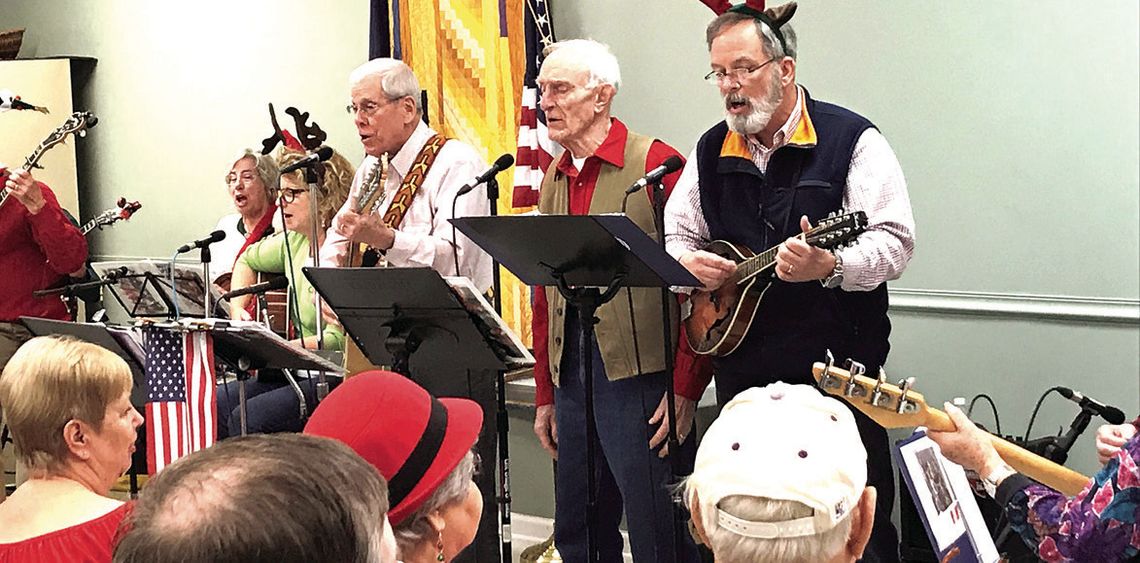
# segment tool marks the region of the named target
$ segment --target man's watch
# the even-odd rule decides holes
[[[844,271],[842,259],[838,254],[833,253],[835,260],[835,265],[833,270],[829,276],[820,281],[825,288],[832,289],[840,288],[844,278]]]
[[[992,498],[996,498],[996,492],[998,487],[1002,481],[1017,473],[1014,469],[1008,465],[1003,463],[993,470],[987,475],[983,476],[982,483],[987,494]]]

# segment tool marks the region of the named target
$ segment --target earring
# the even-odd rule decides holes
[[[442,562],[445,560],[443,543],[442,536],[442,532],[439,532],[437,543],[438,554],[437,555],[437,561]]]

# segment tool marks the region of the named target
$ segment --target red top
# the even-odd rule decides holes
[[[84,266],[88,253],[87,243],[79,230],[66,218],[54,194],[46,185],[38,183],[46,203],[39,213],[32,215],[23,204],[10,195],[0,207],[0,322],[17,322],[20,316],[31,316],[62,320],[70,320],[68,310],[58,294],[36,299],[31,292],[58,286],[73,272]],[[8,178],[6,173],[0,173],[0,187]]]
[[[557,164],[557,170],[571,179],[568,206],[570,215],[587,215],[603,161],[619,167],[624,166],[624,153],[629,129],[619,120],[614,117],[608,134],[594,154],[586,159],[580,173],[575,167],[569,152],[565,150]],[[536,406],[553,404],[553,386],[549,360],[548,343],[548,304],[545,291],[536,287],[532,318],[532,334],[535,360]],[[696,355],[688,345],[682,323],[680,339],[674,362],[674,382],[676,394],[697,401],[712,378],[712,362],[708,357]],[[672,155],[683,158],[675,149],[656,139],[651,145],[646,161],[646,172],[651,171]],[[668,197],[681,173],[677,171],[664,177],[663,184]],[[652,196],[647,186],[645,193],[647,198]],[[679,301],[685,296],[678,296]]]
[[[112,553],[119,524],[129,512],[131,504],[125,504],[102,516],[77,525],[15,543],[0,543],[0,563],[34,563],[57,562],[80,563],[108,563],[112,561]]]

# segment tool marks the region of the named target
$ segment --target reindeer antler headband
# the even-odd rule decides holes
[[[284,111],[294,119],[299,140],[286,130],[282,130],[278,124],[277,118],[273,104],[269,103],[269,111],[274,134],[262,141],[262,154],[268,155],[279,143],[290,149],[298,151],[315,150],[322,145],[327,138],[327,133],[323,131],[315,121],[309,126],[308,122],[310,113],[306,112],[302,113],[294,107],[289,107]]]
[[[797,8],[797,4],[793,2],[766,9],[764,0],[748,0],[743,4],[733,5],[727,0],[702,0],[700,1],[714,11],[718,16],[728,12],[733,12],[749,16],[765,23],[778,40],[784,52],[788,52],[785,38],[780,28],[791,19]]]

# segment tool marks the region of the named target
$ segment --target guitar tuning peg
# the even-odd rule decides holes
[[[856,390],[859,388],[856,382],[856,378],[865,374],[866,370],[864,365],[848,358],[848,370],[850,374],[844,389],[844,395],[848,397],[852,397],[856,395]]]
[[[826,366],[819,380],[818,384],[821,389],[829,389],[838,387],[840,383],[839,379],[832,373],[835,365],[835,358],[829,348],[825,353]]]
[[[886,374],[883,370],[880,370],[880,374],[874,387],[871,392],[867,403],[874,407],[884,406],[883,401],[884,396],[882,392],[882,386],[887,383]]]
[[[914,404],[907,400],[907,394],[915,382],[917,380],[913,377],[909,377],[899,382],[900,394],[898,404],[895,411],[899,414],[903,414],[909,411]]]

